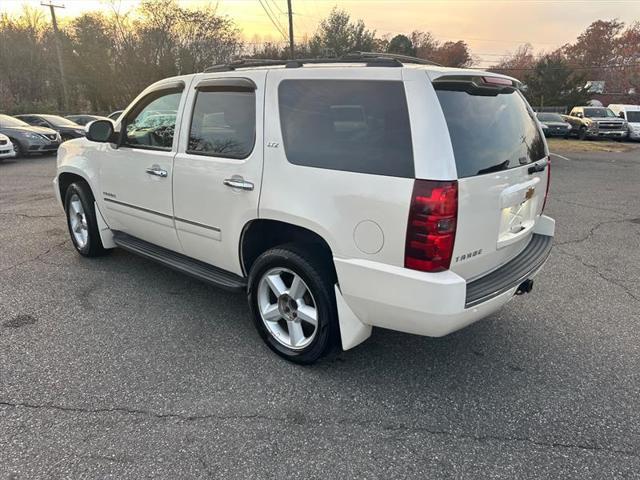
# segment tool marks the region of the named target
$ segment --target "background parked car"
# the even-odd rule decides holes
[[[565,121],[560,114],[556,113],[539,112],[536,115],[540,123],[541,123],[543,132],[546,137],[561,136],[567,139],[572,129],[571,124]]]
[[[31,125],[45,127],[55,130],[59,133],[63,141],[86,136],[85,135],[84,128],[76,123],[57,115],[39,114],[24,114],[22,115],[17,115],[14,117],[22,120]]]
[[[32,126],[23,121],[5,114],[0,114],[0,132],[8,137],[12,143],[17,156],[24,156],[34,153],[49,153],[57,151],[61,142],[61,138],[59,133],[49,128],[37,126]]]
[[[84,126],[90,122],[97,120],[101,120],[108,119],[108,117],[101,116],[97,115],[83,114],[77,115],[68,115],[63,117],[82,126]]]
[[[15,157],[16,155],[13,144],[9,138],[5,135],[0,133],[0,162],[4,159],[11,158]]]
[[[640,140],[640,105],[611,104],[608,108],[621,118],[627,121],[629,138],[635,140]]]
[[[108,118],[114,121],[116,121],[123,112],[125,110],[117,110],[108,115]]]
[[[581,139],[587,139],[600,137],[621,139],[627,137],[627,126],[626,121],[619,118],[610,109],[603,107],[581,106],[576,106],[571,111],[569,115],[563,117],[572,127],[572,133],[576,135]]]

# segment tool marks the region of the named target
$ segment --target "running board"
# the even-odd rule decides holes
[[[175,270],[196,278],[205,282],[224,289],[234,291],[245,291],[247,283],[245,278],[232,273],[172,251],[155,245],[119,231],[115,231],[113,235],[113,240],[116,245],[130,252],[157,262]]]

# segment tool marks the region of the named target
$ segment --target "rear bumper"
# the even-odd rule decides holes
[[[425,273],[365,260],[352,260],[334,259],[343,299],[353,313],[363,324],[427,336],[440,337],[460,329],[497,311],[512,298],[521,282],[536,275],[548,257],[554,232],[554,223],[552,219],[543,216],[536,227],[532,240],[522,253],[498,269],[486,276],[468,283],[460,276],[450,271],[435,273]]]

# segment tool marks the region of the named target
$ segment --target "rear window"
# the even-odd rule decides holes
[[[517,167],[542,159],[545,155],[544,142],[537,125],[524,100],[518,91],[488,95],[471,94],[465,91],[447,90],[436,90],[447,123],[454,152],[458,175],[461,178],[485,174]]]
[[[537,115],[538,119],[542,122],[564,122],[563,118],[558,114],[556,113],[538,113]]]
[[[279,87],[279,106],[284,146],[288,161],[294,164],[320,168],[399,177],[414,177],[414,169],[410,125],[403,82],[387,81],[332,80],[283,80]]]

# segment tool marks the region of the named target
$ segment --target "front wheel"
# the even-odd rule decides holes
[[[103,246],[98,229],[94,206],[94,198],[88,185],[83,182],[77,182],[72,184],[67,188],[65,196],[65,210],[67,218],[68,229],[75,248],[82,255],[88,257],[93,257],[103,255],[106,251]]]
[[[261,337],[272,350],[287,360],[302,364],[309,364],[336,350],[339,345],[339,330],[334,289],[335,280],[328,260],[322,261],[323,256],[291,245],[287,245],[266,251],[257,259],[252,267],[249,278],[248,300],[252,311],[254,323]]]

